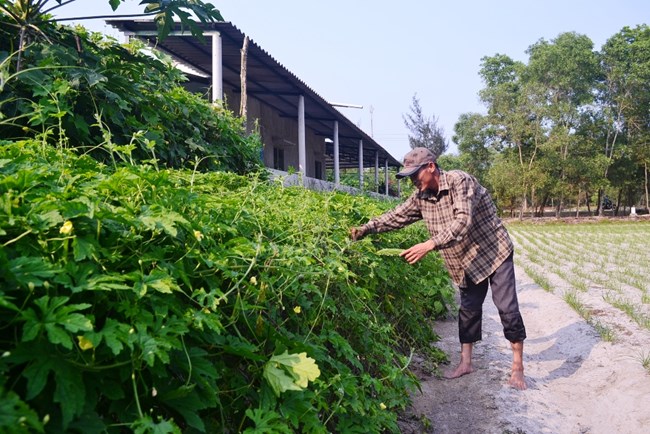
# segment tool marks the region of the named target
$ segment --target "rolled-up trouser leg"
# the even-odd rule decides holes
[[[470,311],[460,308],[458,320],[459,326],[459,339],[461,343],[473,343],[482,339],[482,311]]]
[[[459,339],[461,343],[471,343],[476,342],[482,339],[482,306],[486,296],[488,287],[488,283],[487,279],[479,284],[475,284],[467,278],[468,286],[464,288],[460,288],[460,304],[458,321],[459,325]]]
[[[516,284],[512,253],[489,278],[493,301],[499,313],[502,324],[505,337],[511,342],[516,342],[523,341],[526,337],[526,333],[524,323],[519,308],[516,290]]]

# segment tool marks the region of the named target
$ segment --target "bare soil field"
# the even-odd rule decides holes
[[[604,232],[551,230],[534,233],[509,227],[516,247],[515,259],[520,306],[527,329],[524,358],[528,390],[518,391],[507,386],[511,357],[510,346],[503,336],[498,314],[489,296],[484,305],[483,340],[475,346],[474,372],[455,380],[446,380],[423,360],[415,360],[414,371],[421,380],[421,391],[413,393],[413,404],[400,419],[401,433],[540,433],[575,434],[650,433],[650,282],[650,252],[647,248],[650,226],[646,224],[637,230],[621,230],[617,227],[605,228]],[[436,325],[441,341],[435,344],[450,355],[450,366],[455,366],[459,358],[456,320],[451,318]]]

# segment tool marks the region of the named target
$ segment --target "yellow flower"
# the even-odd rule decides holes
[[[79,347],[84,351],[94,348],[94,346],[92,342],[87,338],[83,336],[77,336]]]
[[[255,286],[256,284],[257,286],[257,280],[255,276],[252,276],[249,281],[250,281],[251,284]]]
[[[387,407],[382,401],[379,406],[381,410],[385,410]]]
[[[194,235],[197,240],[197,241],[201,242],[204,237],[204,236],[200,231],[196,230],[194,230]]]
[[[296,314],[300,314],[301,312],[301,306],[295,306],[293,310]]]
[[[73,228],[73,226],[72,222],[68,220],[64,222],[60,229],[60,234],[64,235],[68,235],[72,232]]]

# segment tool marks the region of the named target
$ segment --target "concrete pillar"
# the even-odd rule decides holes
[[[378,193],[379,191],[379,152],[375,150],[375,171],[374,175],[375,179],[375,192]]]
[[[389,173],[388,158],[386,158],[385,163],[384,169],[385,187],[385,195],[389,195]]]
[[[300,94],[298,104],[298,146],[299,172],[302,173],[303,178],[307,175],[306,170],[306,148],[305,125],[305,107],[304,96]]]
[[[334,121],[333,148],[334,146],[334,182],[336,186],[340,185],[340,174],[339,151],[339,128],[338,121]]]
[[[219,32],[212,33],[212,98],[212,102],[214,103],[223,99],[223,77],[222,66],[223,62],[222,55],[222,40]]]
[[[361,138],[359,141],[359,189],[363,191],[363,142]]]

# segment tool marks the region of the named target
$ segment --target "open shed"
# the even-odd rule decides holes
[[[202,40],[193,36],[189,30],[181,28],[179,22],[169,36],[162,41],[158,40],[156,23],[150,20],[112,19],[106,22],[130,37],[136,37],[171,56],[175,61],[184,66],[190,80],[187,85],[191,90],[205,93],[214,101],[223,101],[230,110],[240,114],[242,95],[246,95],[246,116],[249,129],[258,128],[264,145],[263,160],[267,167],[282,171],[294,169],[306,177],[325,180],[327,176],[326,169],[332,169],[334,185],[339,185],[341,168],[375,168],[375,181],[378,185],[380,167],[384,172],[385,194],[388,194],[388,170],[399,167],[400,163],[373,139],[275,59],[230,22],[200,24],[204,36]],[[359,185],[363,186],[363,170],[359,170]]]

